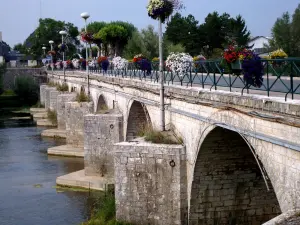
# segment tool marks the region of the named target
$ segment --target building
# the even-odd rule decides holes
[[[7,61],[7,57],[8,57],[10,49],[9,45],[2,40],[2,32],[0,32],[0,63]]]
[[[248,46],[252,47],[251,50],[252,50],[256,53],[260,55],[261,54],[263,54],[268,53],[268,49],[267,47],[269,44],[270,37],[261,36],[257,36],[253,38],[248,42]]]

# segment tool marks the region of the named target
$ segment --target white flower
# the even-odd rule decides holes
[[[88,65],[91,67],[95,67],[96,64],[94,60],[90,60],[89,62],[88,60]]]
[[[179,76],[183,76],[191,70],[193,59],[189,54],[183,53],[171,53],[168,57],[166,61],[166,65],[173,73],[177,73]]]
[[[78,67],[79,69],[79,64],[80,66],[79,61],[78,59],[73,59],[72,61],[73,67],[77,69]]]
[[[66,68],[67,68],[67,61],[63,61],[63,67]]]
[[[126,68],[128,64],[128,61],[125,59],[118,56],[119,57],[114,57],[112,60],[112,64],[113,64],[115,69],[122,70]]]
[[[56,62],[55,65],[56,68],[59,69],[61,68],[61,62],[59,61],[60,62]]]

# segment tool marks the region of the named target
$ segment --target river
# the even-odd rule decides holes
[[[87,219],[93,202],[95,193],[83,192],[75,192],[70,190],[61,192],[55,189],[55,181],[57,177],[71,172],[83,169],[83,159],[75,158],[53,157],[47,155],[47,148],[60,144],[52,139],[43,139],[40,135],[42,129],[35,126],[32,120],[0,120],[0,225],[71,225],[79,224]]]

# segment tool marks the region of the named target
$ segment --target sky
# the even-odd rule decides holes
[[[12,47],[16,44],[24,41],[34,30],[37,27],[39,18],[51,18],[73,23],[80,28],[84,27],[84,22],[80,16],[81,12],[89,12],[91,16],[88,22],[97,21],[107,21],[120,20],[130,22],[140,29],[145,27],[150,24],[157,26],[158,22],[149,18],[147,14],[146,7],[148,0],[54,0],[0,0],[0,29],[4,41]],[[253,0],[249,1],[241,0],[183,0],[185,8],[181,13],[184,15],[192,14],[201,24],[209,12],[217,11],[221,14],[226,12],[234,17],[240,13],[245,20],[252,36],[270,36],[272,27],[277,18],[287,11],[293,13],[300,2],[299,0]]]

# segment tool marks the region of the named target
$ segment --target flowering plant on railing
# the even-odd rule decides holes
[[[77,59],[73,59],[72,62],[73,67],[76,69],[77,69],[81,66],[80,65],[79,63],[81,62]]]
[[[88,59],[88,63],[89,67],[95,67],[96,65],[95,60],[90,59],[89,61]]]
[[[60,61],[56,62],[55,65],[56,69],[61,69],[62,67],[62,62]]]
[[[279,49],[270,53],[270,58],[273,59],[281,59],[286,58],[289,56],[281,49]]]
[[[86,68],[86,60],[84,58],[80,58],[80,60],[79,60],[81,68],[84,69]]]
[[[193,66],[194,64],[194,69],[197,71],[200,69],[202,64],[205,59],[206,61],[206,59],[203,55],[200,55],[193,57],[193,62],[194,60]]]
[[[133,62],[136,63],[143,59],[146,59],[146,57],[141,54],[137,54],[139,55],[135,55],[133,59]]]
[[[121,70],[126,69],[128,65],[128,61],[125,59],[121,57],[115,57],[112,59],[112,63],[114,67],[114,69]]]
[[[154,20],[160,19],[163,24],[167,18],[170,17],[174,10],[182,7],[182,4],[180,0],[149,0],[149,2],[147,8],[148,14],[152,19],[156,19]]]
[[[191,67],[192,65],[193,59],[189,54],[185,53],[171,53],[168,57],[166,61],[166,66],[170,71],[179,75],[179,76],[183,76],[187,73],[191,71]]]
[[[141,54],[137,54],[139,55],[134,56],[133,61],[135,65],[136,68],[142,70],[143,72],[147,72],[148,75],[150,75],[152,70],[152,66],[150,61],[145,57]]]
[[[159,62],[159,58],[158,57],[154,57],[152,60],[152,62]]]
[[[242,61],[242,71],[244,75],[244,81],[245,81],[247,85],[251,85],[255,87],[261,87],[263,83],[263,72],[264,68],[260,57],[257,55],[253,53],[251,57],[250,56],[250,55]]]
[[[107,57],[103,56],[99,56],[101,57],[98,57],[97,61],[99,65],[99,67],[100,65],[102,69],[106,72],[109,66],[109,62]]]

